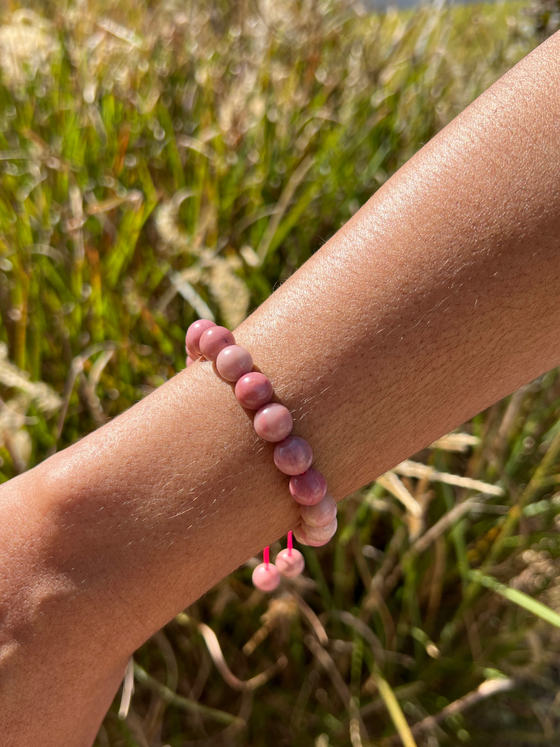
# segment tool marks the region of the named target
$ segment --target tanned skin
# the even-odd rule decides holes
[[[251,351],[255,364],[271,379],[278,399],[295,414],[294,433],[308,439],[335,498],[340,500],[472,416],[560,362],[560,34],[536,49],[471,105],[392,177],[353,218],[235,331],[236,340]],[[127,659],[147,638],[208,589],[297,523],[298,511],[287,490],[287,479],[272,464],[272,446],[256,438],[249,415],[237,403],[232,390],[206,362],[194,364],[109,424],[0,488],[0,721],[3,747],[89,747],[121,681]]]

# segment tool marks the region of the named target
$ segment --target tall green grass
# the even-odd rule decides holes
[[[0,34],[0,291],[1,480],[11,478],[115,416],[184,367],[184,331],[199,314],[235,326],[337,230],[404,161],[537,43],[522,5],[502,4],[375,15],[336,2],[95,2],[67,5],[36,3],[4,13]],[[250,563],[212,590],[141,649],[129,674],[138,688],[129,705],[117,699],[99,735],[98,745],[318,745],[554,744],[559,718],[556,622],[560,605],[556,583],[559,550],[557,538],[560,383],[555,371],[489,410],[381,480],[350,497],[342,508],[338,539],[322,551],[307,552],[307,577],[268,601],[250,587]]]

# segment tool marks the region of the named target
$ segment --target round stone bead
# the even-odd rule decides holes
[[[337,529],[337,518],[335,517],[332,522],[324,526],[316,527],[303,522],[302,526],[303,530],[308,539],[315,541],[329,541],[335,533]]]
[[[319,503],[326,496],[327,486],[325,477],[316,469],[310,467],[305,473],[292,476],[289,483],[289,489],[291,494],[295,501],[305,506],[310,506]]]
[[[303,525],[300,525],[299,527],[293,530],[294,536],[300,544],[306,545],[314,547],[319,547],[324,545],[328,543],[328,540],[322,541],[315,541],[308,538],[303,528],[302,529]]]
[[[291,414],[286,407],[277,403],[271,403],[263,406],[256,412],[253,423],[256,434],[266,441],[274,443],[284,441],[291,431],[293,426],[293,419]]]
[[[280,574],[285,577],[289,578],[293,578],[301,574],[305,566],[304,558],[301,552],[292,547],[291,554],[289,549],[281,550],[276,557],[275,564]]]
[[[253,585],[261,591],[266,592],[270,592],[277,588],[280,582],[280,574],[278,568],[272,563],[260,563],[254,570],[252,576]]]
[[[335,533],[337,528],[337,519],[335,518],[331,523],[324,527],[314,527],[304,523],[294,530],[294,535],[299,542],[310,546],[317,547],[327,544]]]
[[[300,475],[308,470],[311,465],[313,458],[312,448],[306,440],[298,436],[291,435],[276,445],[273,456],[275,464],[282,473],[289,475]]]
[[[189,326],[186,336],[186,344],[187,352],[191,358],[195,359],[201,355],[200,346],[200,338],[205,331],[210,328],[216,326],[214,322],[206,319],[200,319]]]
[[[313,527],[324,527],[332,523],[337,515],[337,504],[333,497],[328,492],[319,503],[302,507],[300,512],[302,520],[306,525]]]
[[[196,361],[189,356],[191,355],[187,355],[186,362],[187,367],[191,365]]]
[[[211,361],[215,361],[218,355],[224,348],[235,344],[235,340],[231,331],[224,327],[215,325],[202,332],[199,343],[201,354]]]
[[[241,346],[234,344],[223,348],[218,354],[216,360],[216,366],[219,373],[226,380],[232,382],[236,382],[243,376],[251,371],[253,366],[253,360],[251,355],[248,350]]]
[[[273,388],[271,383],[265,375],[259,372],[251,372],[240,377],[235,386],[235,395],[240,404],[244,407],[251,410],[257,410],[269,402],[273,394]],[[218,357],[217,365],[219,363],[220,357],[230,348],[226,348]]]

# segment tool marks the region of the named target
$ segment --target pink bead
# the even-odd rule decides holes
[[[189,355],[187,355],[186,362],[187,367],[191,365],[195,362]]]
[[[254,570],[252,576],[253,585],[261,591],[266,592],[270,592],[277,588],[280,582],[280,574],[278,568],[272,563],[260,563]]]
[[[209,360],[215,361],[221,350],[228,346],[235,344],[235,340],[231,331],[224,327],[215,325],[202,333],[199,344],[201,353]]]
[[[335,517],[330,523],[324,526],[312,526],[302,521],[302,528],[308,539],[315,541],[329,541],[335,533],[337,529],[337,518]]]
[[[306,545],[314,547],[319,547],[324,545],[328,543],[328,540],[322,541],[314,541],[308,538],[303,529],[301,525],[299,527],[293,530],[295,537],[300,544]]]
[[[200,339],[203,333],[208,329],[214,326],[216,326],[214,322],[206,319],[201,319],[191,324],[188,329],[186,336],[186,344],[187,352],[194,360],[201,355],[200,347]]]
[[[223,348],[218,354],[216,360],[216,366],[219,373],[226,380],[232,382],[236,382],[243,376],[251,371],[253,366],[253,360],[251,355],[248,350],[241,346],[234,344]]]
[[[289,475],[300,475],[308,470],[311,465],[313,458],[312,448],[306,440],[298,436],[291,435],[286,438],[275,446],[273,457],[275,464],[282,473]]]
[[[315,547],[319,547],[328,543],[336,531],[337,527],[337,519],[335,518],[330,524],[324,527],[314,527],[304,523],[294,530],[294,535],[299,543]]]
[[[255,415],[253,423],[256,433],[266,441],[275,443],[285,440],[292,430],[293,424],[293,419],[291,414],[286,407],[277,403],[271,403],[265,405],[259,409]]]
[[[305,473],[292,476],[289,483],[289,490],[295,501],[305,506],[310,506],[319,503],[326,496],[327,487],[326,478],[317,470],[311,467]]]
[[[259,372],[252,372],[240,377],[235,387],[235,395],[240,404],[247,409],[256,410],[269,402],[273,394],[272,384],[266,376]],[[220,356],[230,348],[226,348],[218,358],[217,364],[219,364]]]
[[[315,505],[303,506],[301,510],[302,521],[306,524],[315,527],[324,527],[332,523],[337,515],[337,504],[333,497],[327,493],[321,501]]]
[[[275,560],[275,564],[280,574],[285,577],[289,578],[293,578],[301,574],[305,566],[304,558],[301,552],[294,548],[293,548],[290,555],[290,549],[285,549],[279,552]]]

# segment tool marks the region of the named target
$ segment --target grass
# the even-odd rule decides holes
[[[502,4],[367,15],[334,2],[103,2],[86,4],[28,3],[27,10],[5,9],[0,34],[0,369],[1,419],[0,479],[7,480],[114,417],[184,367],[184,330],[200,314],[234,327],[331,236],[388,177],[442,127],[537,43],[523,5]],[[338,538],[322,551],[307,551],[307,577],[266,600],[249,585],[251,563],[220,583],[141,648],[98,737],[97,746],[152,745],[399,745],[554,745],[560,722],[558,684],[559,543],[560,380],[555,370],[486,411],[341,505]]]

